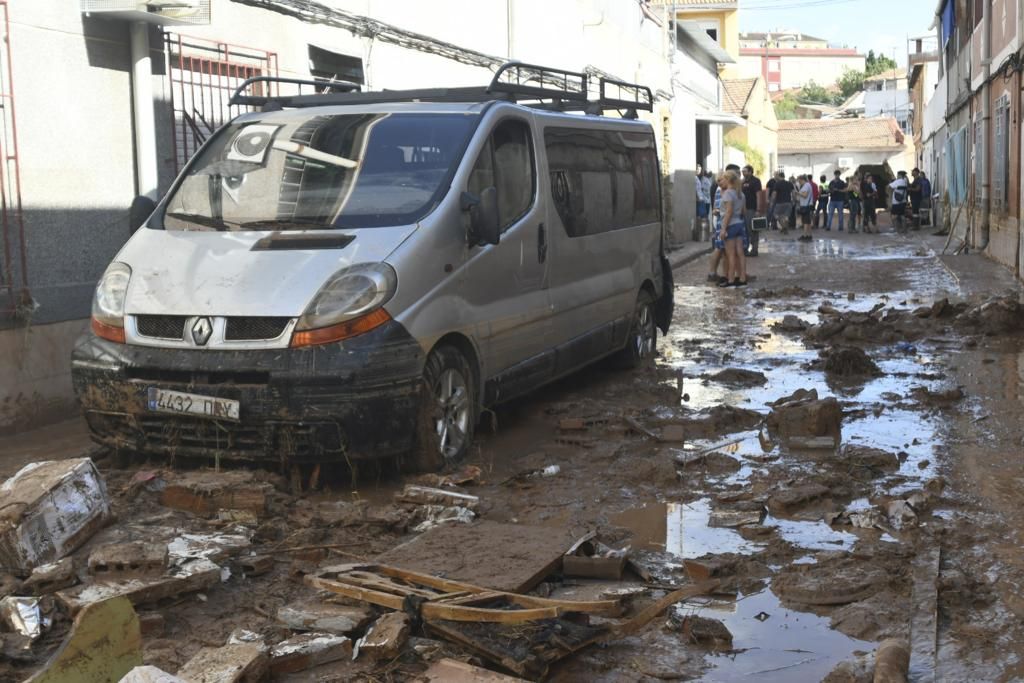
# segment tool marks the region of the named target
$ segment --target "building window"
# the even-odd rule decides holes
[[[339,81],[345,81],[365,85],[365,77],[362,59],[337,53],[311,45],[308,46],[309,70],[315,80],[324,82]]]
[[[992,190],[992,209],[1002,211],[1007,208],[1009,177],[1009,123],[1010,112],[1008,95],[1004,95],[997,100],[994,113],[994,132]]]
[[[704,21],[698,22],[701,29],[702,29],[717,43],[721,44],[719,37],[721,34],[721,26],[719,21],[715,20],[708,21]]]

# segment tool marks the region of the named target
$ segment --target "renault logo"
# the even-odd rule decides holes
[[[212,323],[209,317],[200,317],[195,320],[191,329],[191,332],[194,343],[198,346],[204,346],[208,341],[212,333]]]

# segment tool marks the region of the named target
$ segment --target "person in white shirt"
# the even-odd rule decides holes
[[[798,177],[798,188],[797,192],[798,204],[798,212],[802,223],[803,233],[799,238],[800,241],[805,241],[809,242],[813,239],[811,233],[812,216],[815,209],[812,182],[809,175],[802,175]]]
[[[891,191],[890,212],[895,230],[899,233],[903,233],[906,231],[905,224],[905,216],[909,187],[906,171],[899,171],[895,180],[890,183],[888,187]]]

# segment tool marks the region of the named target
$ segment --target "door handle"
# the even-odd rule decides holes
[[[546,260],[547,247],[546,238],[546,229],[544,223],[540,223],[538,227],[538,262],[543,264]]]

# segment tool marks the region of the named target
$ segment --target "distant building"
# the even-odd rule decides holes
[[[740,55],[739,30],[739,4],[738,0],[677,0],[673,2],[669,0],[653,0],[652,5],[674,8],[677,20],[697,25],[737,62]],[[719,69],[723,78],[734,78],[739,77],[737,65],[733,63],[726,63]]]
[[[893,118],[877,118],[785,120],[779,122],[779,165],[787,175],[809,173],[816,177],[823,175],[830,177],[838,169],[845,175],[851,175],[859,170],[869,170],[884,177],[893,177],[898,170],[910,171],[914,163],[913,149]]]
[[[864,117],[889,116],[895,118],[904,133],[910,134],[910,113],[912,108],[909,95],[907,73],[906,68],[893,69],[865,79],[864,86]]]
[[[731,127],[725,135],[725,144],[738,152],[743,153],[748,150],[759,156],[765,171],[773,171],[776,166],[778,150],[778,123],[772,102],[763,79],[758,78],[727,80],[722,81],[722,108],[725,112],[739,116],[746,122],[745,126]],[[744,156],[743,162],[757,166],[752,159]]]
[[[813,81],[820,85],[831,85],[848,70],[864,71],[866,58],[854,49],[830,47],[826,40],[794,32],[777,32],[773,33],[744,33],[739,36],[739,56],[738,69],[740,78],[760,76],[765,80],[769,92],[802,87]]]

